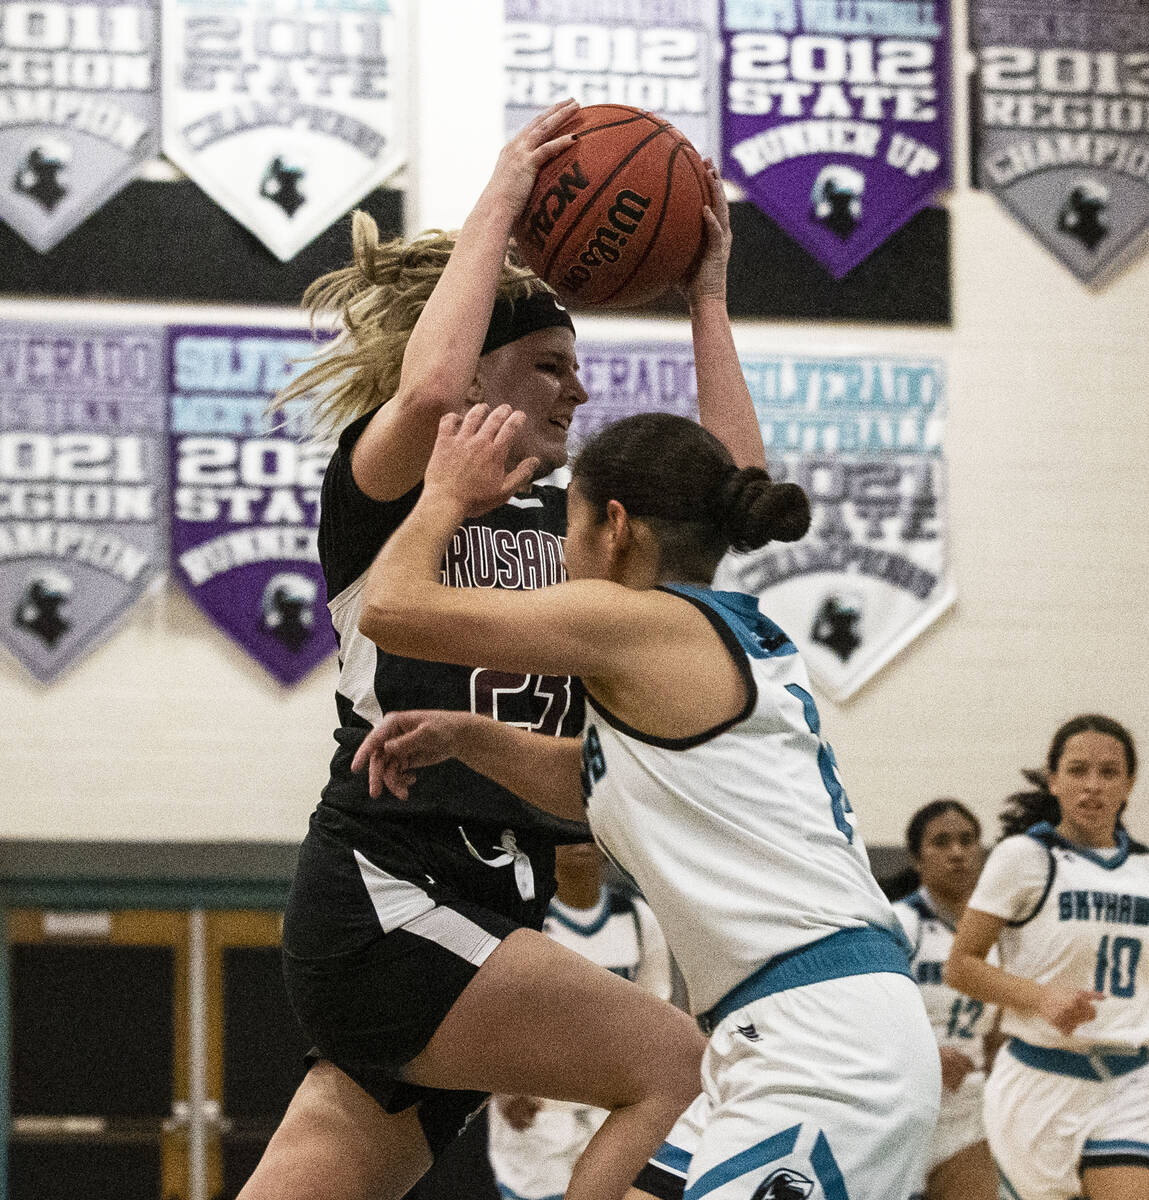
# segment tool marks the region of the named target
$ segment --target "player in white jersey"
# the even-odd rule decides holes
[[[942,973],[952,945],[955,926],[975,886],[982,862],[981,827],[975,815],[958,800],[942,797],[919,808],[907,826],[906,844],[919,880],[919,888],[893,905],[912,946],[911,964],[939,1047],[943,1084],[940,1114],[930,1153],[926,1186],[926,1200],[996,1200],[997,1174],[986,1143],[982,1114],[986,1061],[986,1042],[994,1023],[996,1008],[955,991],[944,982]]]
[[[992,852],[957,930],[946,974],[949,983],[972,997],[1002,1006],[1002,1031],[1010,1038],[997,1056],[986,1089],[985,1115],[989,1144],[1002,1176],[1003,1195],[1011,1200],[1149,1200],[1149,955],[1142,952],[1149,929],[1149,850],[1130,839],[1120,820],[1136,775],[1136,753],[1132,737],[1122,725],[1108,717],[1088,713],[1063,724],[1051,742],[1045,776],[1029,773],[1041,790],[1012,797],[1013,809],[1002,822],[1008,835]],[[1000,968],[985,960],[995,941],[1001,952]]]
[[[670,958],[666,942],[648,906],[640,898],[603,880],[603,854],[594,842],[559,846],[556,856],[557,891],[543,924],[543,932],[555,941],[664,1000],[670,1000],[672,991]],[[519,1095],[497,1095],[488,1106],[488,1153],[495,1181],[503,1200],[562,1200],[575,1162],[607,1115],[607,1111],[584,1104]]]
[[[543,737],[464,713],[390,713],[361,746],[355,762],[395,792],[414,782],[418,769],[454,757],[557,816],[586,813],[597,840],[649,900],[684,977],[690,1007],[711,1034],[704,1062],[705,1124],[686,1179],[688,1200],[760,1200],[781,1196],[836,1200],[907,1200],[922,1176],[941,1091],[938,1056],[895,914],[875,882],[814,703],[804,665],[787,635],[759,612],[755,597],[709,588],[722,554],[800,537],[810,525],[809,503],[799,487],[770,481],[757,425],[731,337],[694,345],[700,396],[713,387],[744,398],[748,434],[741,466],[715,437],[684,417],[644,413],[609,426],[583,446],[572,468],[565,558],[571,582],[520,594],[445,589],[438,579],[440,556],[462,517],[497,501],[521,481],[504,463],[517,418],[503,409],[442,422],[419,504],[379,554],[366,582],[362,632],[391,651],[533,672],[567,671],[582,677],[589,703],[582,741]]]

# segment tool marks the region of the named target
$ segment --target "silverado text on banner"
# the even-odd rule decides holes
[[[320,490],[331,447],[310,440],[309,412],[302,401],[271,418],[267,413],[268,402],[301,369],[299,361],[317,349],[307,332],[264,329],[169,328],[171,372],[172,571],[184,583],[197,606],[281,682],[294,684],[336,648],[326,613],[317,542]]]
[[[1137,0],[973,0],[970,27],[978,63],[972,106],[977,183],[986,188],[1079,278],[1092,283],[1122,267],[1149,224],[1149,11]]]
[[[333,6],[314,0],[164,0],[163,150],[216,202],[253,233],[281,260],[287,261],[402,165],[406,154],[406,65],[405,0],[349,0]]]
[[[50,681],[90,650],[166,569],[166,458],[163,441],[165,393],[164,344],[161,330],[103,326],[51,328],[10,322],[0,337],[0,626],[5,646],[41,681]]]
[[[944,432],[946,411],[944,367],[935,360],[869,356],[743,356],[742,365],[760,421],[771,475],[800,483],[810,496],[813,518],[810,532],[796,544],[775,543],[753,554],[725,558],[715,585],[759,595],[763,612],[779,624],[800,648],[815,682],[835,700],[847,699],[954,601],[948,565]],[[581,376],[590,401],[575,414],[575,436],[584,439],[607,422],[650,409],[697,418],[692,349],[688,343],[617,345],[580,341]]]
[[[838,278],[845,275],[929,202],[950,181],[950,84],[948,4],[935,0],[723,0],[724,65],[723,170],[728,179],[744,188],[749,198]]]
[[[715,46],[717,0],[613,0],[606,6],[599,0],[505,0],[506,131],[510,136],[548,106],[571,95],[583,105],[618,104],[648,110],[673,123],[703,155],[715,155],[718,142],[717,60]]]
[[[0,4],[0,217],[39,252],[47,252],[130,181],[139,163],[156,155],[159,149],[158,14],[152,0],[25,0]]]

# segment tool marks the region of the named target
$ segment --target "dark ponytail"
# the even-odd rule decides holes
[[[631,516],[647,522],[659,542],[661,572],[665,578],[710,582],[721,556],[729,549],[744,552],[762,547],[771,541],[797,541],[810,525],[810,507],[805,492],[795,484],[773,482],[768,472],[758,467],[737,469],[728,450],[715,436],[690,419],[663,413],[642,413],[607,425],[583,446],[572,465],[572,478],[599,521],[604,520],[608,501],[617,500]]]

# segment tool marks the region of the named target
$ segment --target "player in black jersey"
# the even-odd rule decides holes
[[[342,430],[324,482],[319,543],[332,617],[339,641],[338,727],[330,777],[302,848],[284,925],[284,973],[293,1005],[315,1046],[310,1069],[242,1195],[243,1199],[402,1197],[492,1090],[587,1102],[612,1111],[577,1168],[567,1196],[598,1200],[618,1197],[697,1090],[703,1041],[688,1016],[537,933],[553,891],[554,844],[588,837],[584,826],[555,822],[456,762],[424,774],[408,798],[370,797],[366,778],[349,770],[355,749],[389,710],[431,707],[477,712],[552,735],[577,733],[582,723],[582,694],[570,679],[461,668],[384,654],[358,632],[363,579],[377,551],[414,507],[442,415],[480,403],[508,403],[524,416],[514,456],[539,460],[536,474],[506,504],[457,530],[443,563],[445,581],[456,586],[532,589],[564,578],[565,491],[546,476],[566,462],[567,431],[582,401],[571,318],[535,276],[507,259],[508,237],[542,162],[570,144],[553,133],[577,107],[570,101],[542,113],[505,147],[485,191],[455,238],[440,234],[385,245],[364,213],[353,220],[354,265],[316,281],[305,299],[314,308],[341,311],[345,332],[332,351],[286,389],[280,402],[300,401],[318,389],[320,423]],[[704,264],[725,269],[729,235],[711,226]]]

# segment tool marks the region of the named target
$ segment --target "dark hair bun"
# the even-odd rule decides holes
[[[718,500],[723,532],[729,539],[731,550],[743,552],[759,548],[771,541],[793,542],[804,536],[810,527],[811,511],[808,497],[802,488],[792,483],[774,483],[765,469],[754,467],[732,470],[722,486]]]

